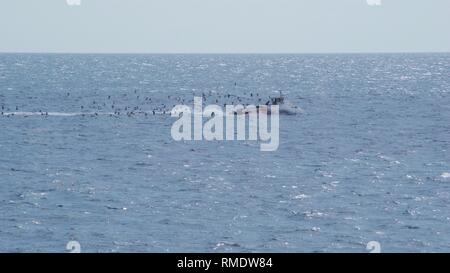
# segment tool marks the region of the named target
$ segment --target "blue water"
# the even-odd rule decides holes
[[[450,54],[322,55],[41,55],[1,54],[0,59],[0,103],[4,109],[0,119],[0,252],[66,252],[66,243],[76,239],[84,252],[367,252],[366,245],[369,241],[379,241],[383,252],[450,252]],[[276,96],[280,89],[292,103],[302,108],[303,114],[280,117],[280,148],[275,152],[261,152],[257,141],[203,142],[174,142],[169,130],[175,120],[165,113],[181,99],[190,105],[194,95],[206,94],[208,103],[229,103],[228,94],[239,96],[250,103]],[[110,114],[120,110],[120,115]]]

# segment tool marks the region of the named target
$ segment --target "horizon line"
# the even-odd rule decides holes
[[[38,51],[0,51],[0,54],[60,54],[87,55],[154,55],[328,55],[339,55],[337,54],[346,55],[369,54],[450,54],[450,51],[346,51],[338,52],[340,51],[332,52],[334,51],[326,52],[112,52],[84,52],[56,51],[52,52]]]

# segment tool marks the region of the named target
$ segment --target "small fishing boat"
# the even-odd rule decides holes
[[[278,114],[287,115],[294,115],[299,114],[303,112],[299,107],[291,103],[285,99],[285,98],[280,91],[280,96],[278,97],[270,98],[270,99],[265,105],[257,106],[256,105],[256,109],[254,108],[245,108],[235,112],[235,115],[244,115],[256,112],[263,113],[272,114],[272,106],[276,105],[279,109]]]

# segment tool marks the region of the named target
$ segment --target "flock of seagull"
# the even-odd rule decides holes
[[[142,115],[146,116],[153,115],[163,115],[170,114],[172,109],[177,105],[183,105],[192,104],[194,100],[194,93],[191,99],[186,99],[181,96],[171,95],[167,95],[167,102],[163,102],[160,98],[166,99],[160,96],[157,99],[142,93],[136,89],[131,93],[126,93],[119,95],[120,99],[116,98],[111,95],[106,96],[103,102],[94,100],[79,106],[79,112],[52,112],[40,110],[32,112],[23,111],[19,106],[15,106],[9,107],[5,104],[1,104],[1,116],[11,117],[12,116],[33,116],[37,115],[44,116],[96,116],[105,115],[114,117],[125,116],[130,117],[138,115]],[[273,101],[271,97],[267,98],[261,97],[259,93],[245,92],[240,96],[232,94],[219,94],[211,91],[206,93],[201,94],[204,103],[227,106],[225,105],[240,105],[247,106],[251,104],[256,105],[270,105]],[[70,99],[72,95],[70,92],[65,93],[66,99]],[[123,104],[128,101],[128,105]]]

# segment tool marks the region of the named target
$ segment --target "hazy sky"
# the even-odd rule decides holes
[[[450,52],[450,0],[382,0],[382,6],[369,6],[366,0],[81,0],[81,6],[68,6],[65,0],[0,0],[0,52],[114,52],[171,53],[241,53],[246,52],[263,53],[286,52],[290,53],[333,52]]]

